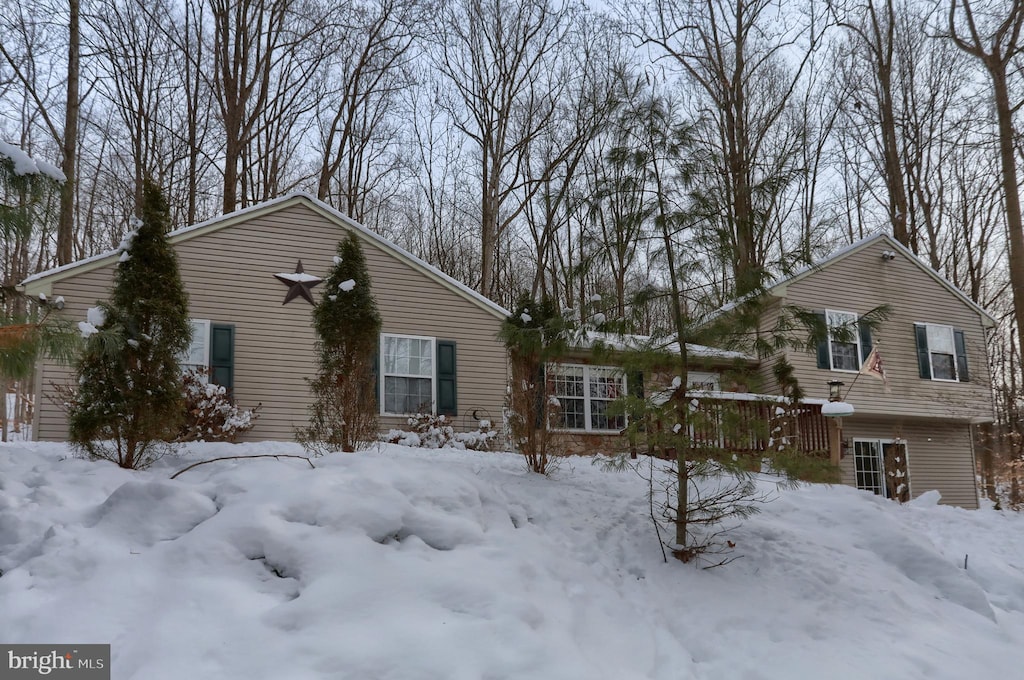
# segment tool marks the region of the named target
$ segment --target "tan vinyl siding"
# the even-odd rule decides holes
[[[843,437],[850,445],[841,465],[843,483],[855,486],[853,443],[855,439],[889,440],[899,438],[906,440],[911,496],[916,497],[930,490],[938,490],[942,497],[941,502],[973,509],[978,507],[971,442],[971,428],[965,423],[953,423],[935,420],[930,421],[922,420],[910,421],[858,419],[854,417],[843,419]]]
[[[992,418],[992,407],[982,319],[976,311],[899,252],[893,260],[883,260],[880,254],[890,246],[881,239],[786,286],[783,303],[814,310],[829,309],[863,314],[884,303],[891,306],[890,316],[872,336],[878,346],[889,378],[891,393],[887,394],[879,380],[862,375],[847,398],[863,415],[923,416],[983,420]],[[914,323],[931,323],[949,325],[964,331],[967,349],[970,381],[965,383],[933,381],[919,378]],[[856,373],[817,369],[815,353],[789,352],[797,378],[809,397],[827,397],[826,381],[836,379],[844,381],[848,390],[857,377]]]
[[[287,206],[178,243],[179,267],[190,296],[191,317],[235,326],[235,396],[242,407],[263,403],[260,420],[246,440],[293,439],[294,429],[306,423],[309,396],[305,378],[315,375],[311,306],[300,298],[282,305],[287,288],[273,274],[293,271],[300,258],[306,272],[324,278],[331,265],[337,243],[344,235],[344,228],[302,204]],[[496,338],[501,319],[364,237],[363,244],[374,292],[383,321],[382,332],[435,337],[456,342],[458,425],[473,428],[477,423],[469,416],[475,408],[500,425],[506,382],[506,353]],[[114,266],[109,265],[53,282],[51,296],[64,295],[66,302],[65,316],[73,320],[84,319],[86,309],[107,296]],[[37,417],[37,437],[44,439],[65,439],[67,434],[66,420],[61,410],[43,399]],[[68,370],[49,364],[43,366],[42,385],[67,379]],[[404,418],[381,418],[381,428],[405,426]],[[323,283],[312,290],[318,300],[323,291]]]
[[[749,391],[767,394],[780,394],[780,387],[773,371],[774,357],[769,357],[759,363],[756,375],[757,384],[751,386]],[[766,307],[764,311],[759,317],[760,321],[759,336],[766,341],[772,342],[771,336],[779,320],[781,304],[778,300],[772,300]]]

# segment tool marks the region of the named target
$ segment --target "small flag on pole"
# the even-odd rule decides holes
[[[859,369],[859,373],[877,378],[883,381],[885,392],[889,393],[891,392],[883,363],[876,344]]]

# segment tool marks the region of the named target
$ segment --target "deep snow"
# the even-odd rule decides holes
[[[817,486],[775,491],[771,477],[761,483],[777,497],[732,534],[735,561],[714,570],[664,562],[649,523],[644,482],[635,474],[602,471],[585,458],[568,458],[550,479],[526,473],[520,457],[504,454],[409,449],[394,444],[361,454],[339,454],[315,460],[316,470],[295,459],[230,461],[201,466],[170,482],[170,473],[197,459],[243,453],[301,453],[289,444],[191,445],[184,456],[142,473],[72,458],[64,445],[17,443],[0,448],[0,643],[111,643],[116,679],[445,679],[818,678],[923,679],[1018,678],[1024,669],[1024,517],[989,510],[969,511],[936,505],[934,493],[902,507],[850,488]]]

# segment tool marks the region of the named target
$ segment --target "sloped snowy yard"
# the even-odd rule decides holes
[[[380,451],[319,458],[316,471],[297,460],[216,462],[168,479],[181,459],[140,474],[72,458],[64,445],[24,444],[0,447],[0,642],[111,642],[114,679],[351,679],[771,678],[1017,678],[1024,668],[1024,517],[989,511],[971,512],[933,505],[926,497],[903,508],[845,487],[810,486],[783,492],[734,534],[737,561],[705,571],[678,563],[664,564],[647,516],[643,482],[634,474],[601,471],[584,458],[569,459],[551,479],[528,474],[516,455],[383,447]],[[242,453],[301,452],[289,444],[191,446],[188,460]]]

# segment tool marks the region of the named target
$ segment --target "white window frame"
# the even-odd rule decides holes
[[[179,361],[183,372],[199,367],[205,369],[204,375],[208,378],[208,373],[210,366],[210,342],[211,320],[207,319],[193,319],[189,319],[193,331],[192,340],[189,347],[185,351]],[[195,341],[200,327],[201,329],[201,337],[203,337],[204,350],[203,363],[201,364],[190,362],[192,345]]]
[[[858,324],[860,316],[853,312],[830,309],[825,309],[825,315],[826,325],[828,329],[828,338],[827,342],[829,361],[829,368],[831,371],[848,373],[858,373],[860,368],[862,352],[860,334]],[[857,368],[853,369],[836,368],[833,357],[832,348],[833,337],[832,336],[832,326],[830,323],[830,314],[853,316],[854,319],[853,323],[854,327],[851,330],[853,337],[853,342],[856,346]]]
[[[688,390],[721,391],[720,380],[720,374],[716,372],[688,371]],[[712,386],[709,389],[708,385]]]
[[[406,413],[393,413],[385,410],[386,398],[386,377],[426,378],[429,376],[385,372],[385,344],[386,338],[390,338],[429,341],[430,345],[431,367],[431,400],[430,415],[436,414],[437,402],[437,355],[436,338],[432,336],[424,336],[396,333],[381,333],[379,341],[378,364],[378,392],[380,396],[379,414],[385,416],[395,416],[402,417],[414,414]]]
[[[942,382],[959,382],[959,372],[958,359],[956,351],[956,341],[955,330],[953,326],[944,324],[924,323],[926,340],[928,344],[928,357],[931,380]],[[940,329],[948,331],[952,351],[950,355],[952,358],[953,374],[954,378],[937,378],[934,367],[933,358],[933,354],[946,354],[943,352],[935,352],[932,347],[929,336],[931,329]]]
[[[592,412],[590,390],[590,381],[591,371],[609,371],[618,374],[621,392],[621,396],[627,396],[627,377],[620,367],[600,365],[553,363],[545,366],[545,381],[562,371],[561,369],[583,369],[583,378],[584,428],[552,427],[552,431],[575,432],[585,432],[601,434],[618,434],[620,429],[597,429],[592,427],[591,416]],[[553,392],[550,396],[556,399],[568,398],[575,399],[580,397],[561,397]],[[592,398],[598,401],[614,402],[614,399]],[[624,424],[628,425],[628,417],[623,413]]]
[[[853,458],[854,485],[861,490],[873,491],[873,489],[861,487],[858,483],[857,476],[857,443],[868,443],[876,446],[877,463],[880,471],[881,481],[881,496],[888,499],[887,471],[885,468],[884,445],[903,445],[904,466],[908,472],[904,482],[907,486],[908,498],[912,498],[912,492],[909,471],[909,448],[905,439],[887,438],[867,438],[853,438]]]

